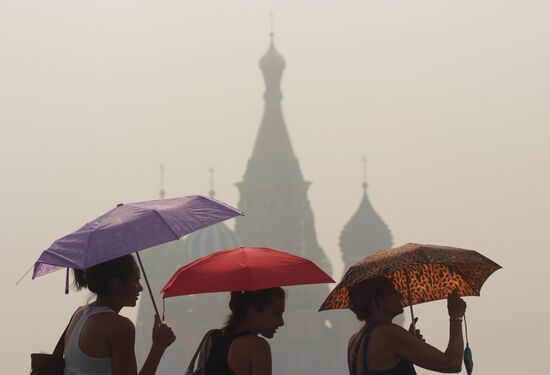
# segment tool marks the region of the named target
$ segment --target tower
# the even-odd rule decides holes
[[[330,274],[331,266],[327,256],[317,242],[313,215],[307,195],[310,183],[303,178],[299,163],[294,153],[283,115],[282,105],[281,78],[287,63],[277,50],[271,32],[269,48],[259,63],[265,81],[264,111],[252,154],[248,162],[242,182],[237,184],[240,195],[239,207],[246,215],[236,219],[236,233],[245,246],[269,247],[289,252],[310,259]],[[309,374],[334,373],[334,362],[330,323],[325,317],[317,313],[318,308],[328,293],[328,286],[324,285],[289,287],[285,317],[285,326],[271,342],[274,362],[273,372],[284,374]]]
[[[363,156],[362,160],[363,166],[363,181],[362,186],[363,192],[361,201],[357,210],[350,220],[345,226],[341,233],[340,240],[340,248],[346,269],[362,259],[378,250],[384,249],[392,247],[392,235],[387,225],[375,211],[369,200],[367,193],[366,170],[366,160]]]

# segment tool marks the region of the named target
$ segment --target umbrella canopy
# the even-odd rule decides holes
[[[62,268],[84,269],[135,252],[178,239],[187,234],[216,223],[242,214],[241,212],[219,201],[199,195],[126,204],[121,204],[74,232],[57,240],[41,254],[35,264],[33,278],[37,277]]]
[[[311,261],[291,254],[267,248],[241,248],[219,251],[201,258],[180,268],[175,273],[161,291],[164,297],[214,292],[235,291],[252,291],[283,286],[324,283],[331,283],[335,281]]]
[[[479,296],[481,287],[489,276],[501,266],[475,251],[451,247],[409,243],[399,247],[380,251],[358,262],[347,271],[342,280],[329,295],[322,305],[319,310],[342,309],[349,307],[349,288],[362,281],[379,276],[384,276],[391,280],[395,288],[403,297],[401,302],[403,306],[412,305],[445,298],[455,290],[462,296]]]

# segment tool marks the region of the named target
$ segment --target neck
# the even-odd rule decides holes
[[[382,313],[378,313],[380,314],[375,314],[367,319],[365,321],[365,326],[367,326],[374,323],[381,324],[391,324],[394,317],[394,316],[387,315]]]
[[[244,321],[244,322],[237,326],[233,333],[238,334],[236,333],[249,332],[256,334],[258,333],[257,331],[250,322],[246,321]]]
[[[107,296],[99,295],[98,295],[95,301],[90,304],[90,305],[95,306],[102,306],[111,308],[115,312],[119,313],[123,306],[112,301],[112,299]]]

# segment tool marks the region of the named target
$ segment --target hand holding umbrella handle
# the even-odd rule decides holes
[[[411,323],[409,327],[409,332],[413,334],[415,337],[424,342],[426,341],[421,333],[419,329],[416,329],[416,324],[418,320],[418,317],[416,317]]]
[[[466,303],[459,295],[457,290],[455,290],[447,297],[447,307],[449,316],[451,320],[461,320],[465,314],[466,308]]]

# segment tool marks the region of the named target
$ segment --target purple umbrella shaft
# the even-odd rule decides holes
[[[151,289],[145,270],[140,257],[139,252],[136,252],[136,254],[140,268],[146,283],[151,299],[156,315],[160,318],[160,315],[157,307],[156,302]]]

